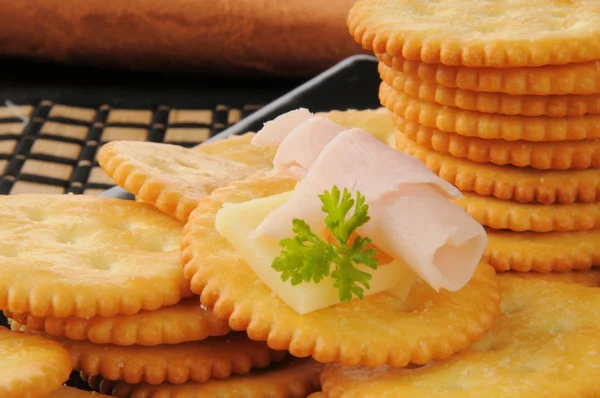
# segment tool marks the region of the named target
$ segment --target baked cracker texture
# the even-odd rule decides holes
[[[484,260],[491,265],[498,271],[514,270],[521,272],[566,272],[578,270],[586,270],[600,265],[600,229],[593,229],[585,231],[571,232],[516,232],[505,230],[495,230],[487,228],[488,243],[484,255]]]
[[[246,330],[252,340],[266,341],[272,349],[289,351],[296,357],[312,357],[320,362],[340,362],[347,365],[360,364],[375,366],[386,364],[396,367],[406,366],[409,362],[424,363],[449,356],[466,348],[481,337],[491,326],[498,309],[500,294],[494,272],[490,266],[482,264],[478,267],[472,280],[461,290],[453,293],[443,290],[439,294],[422,282],[417,282],[411,291],[407,300],[402,302],[387,293],[380,293],[349,303],[343,303],[302,315],[298,314],[272,293],[258,278],[228,242],[214,228],[216,213],[225,202],[237,203],[281,193],[293,189],[296,181],[281,177],[255,177],[214,191],[191,215],[182,240],[182,260],[185,276],[190,279],[193,291],[201,296],[201,301],[218,315],[229,320],[229,326],[234,330]]]
[[[143,309],[152,310],[179,302],[182,298],[191,296],[189,282],[184,279],[180,263],[180,243],[183,224],[149,205],[130,201],[101,197],[66,195],[12,195],[0,197],[0,236],[0,309],[19,314],[31,314],[37,317],[87,317],[100,316],[109,317],[117,314],[132,315]]]
[[[590,287],[596,287],[600,286],[600,270],[594,269],[595,270],[590,270],[566,272],[550,272],[546,273],[530,272],[511,272],[505,277],[537,280],[552,282],[578,283]]]
[[[150,385],[145,383],[135,384],[105,380],[92,379],[93,384],[98,385],[101,392],[122,398],[154,397],[159,398],[209,397],[230,398],[263,398],[267,397],[288,398],[303,398],[319,389],[319,374],[322,366],[311,359],[294,359],[264,370],[258,370],[242,376],[233,376],[224,380],[216,380],[212,379],[203,383],[188,382],[178,385],[167,383],[156,385]]]
[[[557,66],[549,65],[532,68],[528,67],[495,68],[483,67],[448,66],[440,63],[425,63],[421,61],[411,61],[398,56],[394,57],[388,54],[378,53],[377,58],[387,66],[406,75],[428,83],[435,83],[441,86],[481,92],[490,92],[503,93],[511,95],[537,95],[541,96],[556,95],[585,95],[600,94],[600,64],[598,60],[580,63],[575,63]]]
[[[409,139],[417,144],[441,153],[447,153],[456,158],[461,158],[480,163],[490,163],[501,166],[510,165],[521,167],[530,167],[541,170],[569,170],[595,168],[600,168],[600,139],[589,140],[554,142],[545,142],[490,140],[464,136],[454,133],[443,132],[434,128],[425,127],[397,116],[394,116],[399,131]]]
[[[543,96],[536,95],[518,96],[494,92],[481,92],[440,85],[436,83],[426,82],[394,70],[381,62],[378,68],[382,80],[389,86],[412,97],[428,102],[432,102],[444,106],[456,107],[461,109],[485,113],[493,113],[507,115],[540,116],[562,117],[567,116],[581,116],[587,114],[600,114],[600,95],[577,95]]]
[[[515,277],[511,274],[505,274],[498,277],[502,287],[502,310],[493,327],[483,339],[465,351],[450,358],[418,368],[404,369],[352,367],[346,368],[338,364],[327,364],[321,376],[325,397],[386,398],[402,396],[413,397],[543,397],[592,397],[597,395],[597,381],[600,376],[600,323],[597,314],[600,309],[600,296],[597,289],[574,283],[553,282]]]
[[[98,376],[110,380],[119,380],[129,383],[139,383],[160,384],[164,382],[179,384],[189,381],[205,382],[211,379],[225,379],[233,375],[246,375],[253,369],[265,368],[273,362],[282,361],[288,353],[270,350],[265,343],[250,340],[245,334],[238,333],[220,337],[211,337],[201,341],[169,345],[160,345],[151,347],[133,346],[120,346],[105,344],[96,344],[85,341],[60,340],[61,344],[70,352],[73,369],[82,371],[88,375]]]
[[[269,170],[273,168],[273,161],[278,147],[267,147],[252,145],[251,141],[255,134],[253,133],[246,133],[238,136],[233,136],[200,145],[195,150],[205,154],[215,156],[243,164],[263,170]]]
[[[71,372],[71,363],[68,351],[57,343],[39,336],[33,336],[11,331],[0,326],[0,396],[5,397],[45,398],[54,391],[59,389],[63,383],[68,380]]]
[[[232,181],[241,180],[260,171],[257,167],[188,149],[180,146],[148,142],[120,141],[112,141],[101,148],[98,154],[98,161],[103,170],[120,186],[138,197],[143,201],[151,204],[163,212],[184,222],[202,197],[207,196],[211,191]]]
[[[153,346],[160,344],[176,344],[184,342],[203,340],[211,336],[222,336],[228,334],[231,330],[228,326],[227,321],[219,318],[209,309],[201,305],[198,296],[182,300],[176,304],[159,308],[152,311],[143,310],[136,314],[130,315],[117,315],[110,317],[103,317],[79,318],[75,317],[59,318],[54,317],[42,318],[36,317],[30,314],[15,314],[8,312],[5,315],[32,330],[41,331],[56,337],[63,337],[75,341],[86,340],[96,344],[103,344]]]
[[[543,116],[531,117],[517,115],[511,116],[470,111],[452,107],[448,107],[414,98],[402,92],[395,90],[383,82],[380,86],[379,97],[382,104],[395,114],[407,120],[419,123],[424,126],[438,129],[445,132],[452,132],[466,136],[488,139],[503,139],[509,141],[523,140],[536,142],[541,141],[573,141],[600,138],[600,115],[592,114],[581,116],[570,116],[559,118]]]
[[[87,391],[79,389],[68,387],[63,386],[58,390],[51,394],[47,398],[108,398],[108,395],[101,394],[94,391]]]
[[[511,200],[522,203],[563,204],[573,204],[580,202],[592,205],[600,196],[600,174],[596,169],[576,170],[539,170],[531,168],[520,168],[513,166],[500,166],[488,163],[478,163],[437,152],[414,142],[407,138],[401,131],[396,134],[396,148],[400,151],[413,156],[425,163],[429,169],[464,192],[473,192],[483,196],[489,196],[505,200]]]
[[[524,231],[543,232],[565,232],[590,230],[594,228],[600,228],[600,202],[590,203],[555,204],[550,206],[536,203],[520,203],[464,192],[464,198],[454,201],[465,209],[471,216],[481,224],[496,229],[506,229],[518,232]]]
[[[451,0],[423,1],[415,0],[361,0],[356,2],[350,11],[347,22],[350,33],[363,48],[412,60],[456,66],[481,67],[508,67],[558,65],[600,59],[600,11],[595,0],[566,1],[526,0],[485,1],[465,0],[458,2]]]

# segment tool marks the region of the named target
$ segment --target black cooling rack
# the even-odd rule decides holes
[[[98,166],[96,156],[98,148],[105,143],[115,139],[170,143],[190,147],[205,141],[260,108],[260,105],[246,105],[236,109],[223,104],[207,109],[176,109],[162,104],[149,109],[118,109],[106,104],[95,108],[71,106],[44,100],[33,106],[10,104],[0,109],[0,194],[25,193],[29,192],[48,193],[98,194],[113,185],[110,180]]]

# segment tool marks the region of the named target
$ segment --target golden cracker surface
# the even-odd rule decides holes
[[[418,144],[442,153],[448,153],[457,158],[463,158],[480,163],[492,163],[498,165],[512,165],[520,167],[531,167],[542,170],[562,170],[596,168],[600,168],[600,139],[590,140],[554,142],[542,142],[491,140],[464,136],[454,133],[446,133],[434,128],[425,127],[399,117],[395,117],[398,129],[407,137]]]
[[[434,83],[447,87],[482,92],[494,92],[515,95],[537,95],[541,96],[556,95],[581,95],[600,94],[600,61],[594,61],[556,66],[550,65],[538,67],[490,68],[455,66],[449,66],[438,63],[429,63],[407,60],[401,57],[381,53],[376,55],[380,61],[395,70],[412,77],[428,83]]]
[[[394,148],[395,137],[394,136],[396,129],[390,111],[383,107],[375,109],[361,110],[352,110],[354,109],[330,111],[322,114],[326,116],[331,120],[347,128],[360,128],[370,133],[376,138]]]
[[[502,312],[484,338],[464,352],[444,360],[414,369],[400,369],[380,368],[374,370],[362,367],[345,368],[337,364],[327,365],[321,376],[324,394],[328,398],[348,397],[363,398],[371,397],[388,398],[401,396],[414,397],[524,397],[597,397],[597,380],[600,375],[600,323],[597,314],[600,309],[600,295],[597,289],[577,284],[519,278],[508,274],[499,276],[502,289]]]
[[[265,343],[250,340],[245,334],[238,333],[220,337],[211,337],[202,341],[149,347],[133,346],[120,346],[105,344],[96,344],[84,341],[59,340],[70,353],[73,369],[82,371],[88,375],[97,376],[110,380],[121,380],[128,383],[139,383],[160,384],[164,382],[179,384],[189,381],[204,382],[210,379],[224,379],[234,375],[246,375],[253,369],[265,368],[275,361],[282,361],[288,353],[270,350]]]
[[[600,270],[595,269],[593,270],[589,270],[565,272],[550,272],[546,273],[530,272],[509,272],[498,276],[501,278],[516,278],[536,280],[542,280],[550,282],[578,283],[590,287],[598,287],[600,284]]]
[[[132,315],[143,309],[152,310],[179,302],[181,298],[190,296],[189,283],[183,277],[179,256],[179,247],[183,224],[148,205],[131,201],[101,197],[66,195],[13,195],[0,197],[0,288],[0,308],[17,314],[29,313],[38,317],[76,317],[111,316],[118,314]]]
[[[505,67],[559,65],[600,59],[600,11],[595,0],[562,1],[532,0],[464,0],[460,2],[449,0],[423,1],[414,0],[358,0],[351,9],[347,21],[350,33],[363,48],[412,60],[421,60],[425,62],[474,67]]]
[[[199,200],[216,188],[236,180],[241,180],[260,171],[256,167],[174,145],[146,142],[120,141],[112,141],[102,147],[98,154],[98,162],[103,169],[117,184],[144,201],[153,205],[163,212],[185,222]]]
[[[567,272],[577,270],[586,270],[594,266],[600,266],[600,229],[593,229],[585,231],[567,232],[516,232],[504,230],[495,230],[487,228],[488,243],[484,256],[484,260],[494,267],[497,271],[506,271],[510,269],[521,272],[535,271],[540,272]]]
[[[194,150],[202,153],[219,157],[244,164],[264,170],[268,170],[273,168],[273,162],[277,149],[276,147],[264,147],[251,145],[251,141],[255,134],[253,133],[247,133],[237,136],[231,136],[225,139],[217,140],[213,142],[200,145]]]
[[[489,139],[503,139],[509,141],[523,140],[536,142],[543,141],[573,141],[600,138],[600,115],[592,114],[581,116],[572,116],[559,118],[543,116],[531,117],[517,115],[513,116],[486,113],[463,110],[458,108],[448,107],[414,98],[402,92],[395,90],[383,82],[380,87],[379,96],[381,103],[395,114],[407,120],[415,122],[427,127],[436,128],[445,132],[453,132],[461,135]]]
[[[68,352],[57,343],[39,336],[33,336],[11,331],[0,326],[0,397],[17,397],[44,398],[57,389],[68,380],[71,372],[71,363]]]
[[[592,203],[580,203],[547,205],[535,203],[520,203],[512,201],[498,199],[490,196],[483,196],[465,192],[463,199],[454,201],[465,209],[473,218],[483,225],[496,229],[507,229],[512,231],[557,232],[584,231],[600,227],[600,202]]]
[[[159,308],[152,311],[143,310],[136,314],[130,315],[116,315],[112,317],[103,317],[79,318],[75,317],[61,318],[52,317],[40,318],[27,314],[18,314],[6,313],[5,315],[26,326],[30,329],[44,332],[51,336],[62,337],[72,340],[87,340],[96,344],[103,344],[153,346],[160,344],[176,344],[184,342],[203,340],[210,336],[220,336],[228,334],[231,330],[228,326],[227,321],[216,317],[212,310],[201,306],[198,296],[182,300],[176,304]]]
[[[426,82],[394,70],[381,62],[378,69],[382,80],[395,90],[401,91],[412,97],[428,102],[434,102],[441,105],[479,112],[512,115],[561,117],[566,116],[580,116],[591,113],[595,114],[600,113],[600,95],[581,95],[541,96],[537,95],[519,96],[493,92],[481,92],[443,86],[436,83]]]
[[[108,398],[109,396],[92,391],[86,391],[69,387],[63,387],[51,394],[46,398]]]
[[[121,382],[111,382],[103,379],[100,383],[100,391],[122,398],[152,397],[161,398],[207,397],[230,398],[264,398],[268,397],[287,398],[304,398],[311,393],[319,389],[319,376],[321,365],[312,360],[308,359],[296,359],[263,371],[254,371],[247,375],[241,376],[236,376],[223,380],[212,380],[202,383],[187,382],[183,384],[177,385],[166,383],[159,385],[151,385],[143,383],[134,385]]]
[[[396,148],[400,151],[416,157],[426,164],[428,168],[442,178],[458,187],[462,191],[474,192],[483,196],[491,196],[505,200],[512,200],[523,203],[564,204],[572,204],[579,202],[591,204],[597,201],[600,196],[600,174],[596,169],[576,170],[539,170],[531,168],[520,168],[513,166],[502,166],[486,163],[477,163],[464,159],[456,158],[448,154],[436,152],[424,146],[419,145],[409,139],[399,131],[396,136]]]
[[[245,181],[235,182],[224,188],[214,191],[191,215],[182,240],[182,260],[185,276],[190,279],[193,291],[201,295],[201,301],[221,317],[228,318],[230,327],[235,330],[246,330],[250,338],[267,342],[272,349],[288,350],[296,357],[311,356],[320,362],[340,362],[346,364],[364,364],[370,366],[388,365],[398,367],[406,366],[409,362],[422,363],[449,356],[481,338],[490,327],[497,312],[500,298],[494,271],[484,263],[478,267],[472,280],[461,290],[453,293],[443,290],[439,294],[422,282],[417,282],[411,291],[407,300],[402,302],[387,293],[381,293],[348,303],[342,303],[306,314],[300,315],[275,296],[236,252],[229,242],[216,231],[214,226],[216,213],[224,203],[237,203],[277,194],[293,189],[296,181],[282,177],[257,177]]]

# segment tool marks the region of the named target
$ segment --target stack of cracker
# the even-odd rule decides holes
[[[486,253],[486,260],[499,271],[567,271],[600,265],[600,112],[600,9],[594,0],[565,1],[527,0],[484,1],[466,0],[459,1],[361,0],[350,11],[348,22],[351,33],[365,48],[373,50],[380,61],[379,72],[383,81],[379,93],[381,103],[393,113],[397,127],[396,148],[420,159],[434,172],[463,191],[465,198],[459,202],[473,217],[488,228],[489,243]]]
[[[0,206],[2,216],[0,254],[0,308],[11,324],[12,332],[0,328],[0,368],[0,395],[33,398],[82,398],[93,394],[61,387],[72,371],[78,371],[91,387],[105,394],[121,397],[183,396],[256,397],[263,396],[303,398],[318,389],[319,364],[309,359],[294,359],[284,350],[272,350],[265,342],[252,340],[244,331],[235,332],[191,291],[189,277],[184,276],[180,247],[184,225],[192,209],[214,190],[237,180],[243,180],[272,166],[268,151],[247,150],[251,136],[239,137],[195,151],[171,145],[136,142],[111,142],[98,154],[101,165],[114,180],[137,196],[138,201],[99,197],[64,195],[16,195],[3,197]]]

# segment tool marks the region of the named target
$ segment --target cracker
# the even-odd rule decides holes
[[[153,205],[163,212],[185,222],[199,200],[216,188],[236,180],[242,180],[249,176],[258,172],[258,168],[212,155],[208,155],[179,146],[148,142],[122,141],[112,141],[101,148],[98,154],[98,162],[103,169],[117,184],[144,201]]]
[[[253,133],[247,133],[239,136],[231,136],[225,139],[199,145],[196,149],[199,152],[210,155],[241,163],[264,170],[269,170],[273,168],[273,161],[278,147],[266,147],[251,145],[251,141],[255,134]]]
[[[436,83],[426,82],[394,70],[383,63],[379,63],[379,72],[382,80],[395,90],[401,91],[412,97],[428,102],[434,102],[441,105],[479,112],[509,115],[540,116],[562,117],[567,116],[580,116],[590,113],[596,114],[600,113],[600,95],[577,95],[543,96],[536,95],[518,96],[494,92],[481,92],[443,86]]]
[[[138,384],[134,385],[121,382],[111,382],[107,380],[100,380],[100,391],[122,398],[151,397],[172,398],[194,397],[245,398],[263,398],[267,397],[288,398],[304,398],[309,394],[319,389],[319,376],[321,365],[309,359],[294,359],[261,371],[254,371],[247,375],[241,376],[234,376],[225,380],[212,380],[202,383],[187,382],[183,384],[177,385],[166,383],[159,385]]]
[[[245,375],[253,369],[268,367],[272,362],[282,361],[288,353],[269,349],[265,343],[250,340],[245,334],[238,333],[221,337],[211,337],[199,342],[192,342],[170,345],[160,345],[151,347],[131,346],[120,346],[104,344],[96,344],[85,341],[60,340],[64,347],[69,351],[73,365],[73,369],[82,371],[88,375],[97,376],[110,380],[121,380],[128,383],[140,383],[159,384],[165,382],[180,384],[187,381],[204,382],[210,379],[224,379],[234,375]]]
[[[324,113],[317,115],[323,115],[327,117],[331,120],[347,128],[360,128],[370,133],[376,138],[394,148],[395,138],[394,139],[396,128],[392,119],[391,114],[386,108],[381,107],[376,109],[360,110],[356,110],[350,109],[342,111],[338,110]]]
[[[590,397],[598,396],[597,381],[600,375],[600,321],[597,315],[600,310],[600,296],[597,289],[577,284],[517,278],[507,275],[499,278],[502,288],[502,312],[484,338],[464,352],[444,360],[415,369],[395,369],[387,368],[371,369],[360,367],[345,368],[337,364],[328,364],[321,375],[324,394],[327,398],[349,397],[365,398],[416,397],[468,398],[473,397]]]
[[[10,331],[4,327],[0,327],[0,397],[21,397],[44,398],[57,389],[68,380],[71,372],[71,364],[68,352],[57,343],[39,336],[32,336]]]
[[[463,158],[480,163],[491,163],[499,165],[512,165],[520,167],[531,167],[542,170],[562,170],[596,168],[600,168],[600,140],[590,140],[555,142],[506,141],[502,140],[488,140],[475,137],[468,137],[453,133],[446,133],[434,128],[425,127],[399,117],[395,117],[398,129],[407,137],[418,144],[442,153],[448,153],[455,157]]]
[[[465,90],[484,92],[496,92],[514,95],[538,95],[542,96],[555,95],[587,95],[600,93],[600,69],[597,61],[569,64],[558,66],[549,65],[533,68],[524,67],[518,68],[479,68],[459,66],[449,66],[437,63],[434,64],[407,60],[401,57],[393,57],[388,54],[380,53],[376,55],[380,61],[395,70],[428,83],[434,83],[447,87],[455,87]]]
[[[152,311],[143,310],[133,315],[116,315],[112,317],[103,317],[79,318],[75,317],[61,318],[52,317],[46,318],[39,318],[29,314],[19,314],[5,313],[9,317],[33,330],[42,331],[52,336],[67,338],[71,340],[87,340],[97,344],[112,344],[124,346],[132,345],[153,346],[160,344],[176,344],[184,342],[203,340],[210,336],[222,336],[231,332],[226,321],[215,316],[211,309],[201,306],[198,297],[192,297],[181,301],[175,305],[163,307]]]
[[[465,209],[473,218],[483,225],[496,229],[507,229],[512,231],[555,232],[586,231],[595,228],[600,228],[600,202],[592,203],[580,203],[547,205],[535,203],[520,203],[464,192],[464,198],[455,202]]]
[[[441,63],[447,65],[475,67],[507,67],[557,65],[600,59],[600,11],[595,0],[549,2],[545,0],[516,0],[494,1],[464,0],[459,3],[449,0],[426,2],[415,0],[362,0],[355,3],[349,13],[348,24],[350,33],[365,49],[429,63]]]
[[[107,398],[110,396],[105,395],[95,392],[86,391],[69,387],[63,387],[51,394],[48,398]]]
[[[537,273],[539,272],[512,272],[504,273],[499,275],[500,278],[516,278],[536,280],[542,280],[550,282],[555,282],[576,283],[591,287],[598,287],[600,284],[600,270],[586,270],[582,271],[562,272]]]
[[[216,213],[225,202],[237,203],[281,193],[293,189],[295,181],[282,177],[259,177],[235,183],[214,192],[191,214],[182,243],[182,258],[185,276],[191,279],[192,290],[201,296],[201,301],[221,317],[229,319],[229,326],[235,330],[246,330],[253,340],[267,341],[271,349],[288,350],[296,357],[311,356],[320,362],[341,362],[345,364],[364,364],[371,366],[386,364],[398,367],[406,366],[409,362],[422,363],[448,356],[467,347],[480,338],[491,325],[498,310],[499,293],[493,271],[489,265],[482,264],[478,267],[472,280],[458,292],[442,291],[438,294],[422,281],[416,283],[405,302],[384,292],[348,303],[342,303],[305,314],[301,316],[273,294],[214,227]]]
[[[523,140],[536,142],[541,141],[573,141],[600,138],[600,115],[592,114],[581,116],[572,116],[559,118],[543,116],[533,117],[500,115],[463,110],[423,101],[393,89],[384,82],[380,86],[379,96],[381,103],[397,115],[414,122],[446,132],[453,132],[466,136],[488,139],[503,139],[509,141]]]
[[[461,191],[474,192],[480,195],[487,196],[524,203],[531,203],[536,202],[546,204],[572,204],[576,202],[592,203],[600,199],[600,174],[596,169],[576,170],[538,170],[531,168],[520,168],[513,166],[502,166],[486,163],[477,163],[464,159],[456,158],[447,154],[439,153],[411,141],[403,134],[398,132],[396,139],[396,148],[400,151],[416,157],[426,164],[428,168],[442,178],[458,187]]]
[[[535,271],[540,272],[548,272],[552,271],[565,272],[576,270],[586,270],[600,265],[600,229],[594,229],[586,231],[570,232],[548,232],[544,233],[532,232],[520,232],[504,231],[487,229],[488,243],[484,256],[485,261],[492,265],[497,271],[505,271],[510,269],[521,272]]]
[[[179,302],[181,298],[190,296],[189,283],[183,277],[179,257],[179,247],[183,224],[146,204],[104,197],[65,195],[12,195],[0,197],[0,308],[15,313],[29,313],[37,317],[92,317],[97,315],[108,317],[118,314],[131,315],[143,309],[152,310]]]

